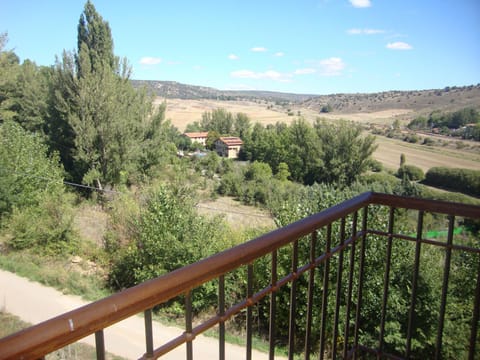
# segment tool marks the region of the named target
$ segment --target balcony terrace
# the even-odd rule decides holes
[[[143,359],[157,359],[180,346],[184,346],[186,359],[194,359],[195,337],[211,328],[218,332],[218,359],[229,359],[225,346],[226,324],[233,319],[245,326],[245,359],[252,359],[252,340],[256,332],[262,334],[269,344],[269,358],[274,360],[279,343],[288,349],[288,359],[361,358],[395,359],[424,358],[480,358],[480,238],[457,233],[456,229],[462,224],[463,229],[478,226],[480,219],[480,207],[467,205],[373,193],[365,193],[343,203],[198,262],[6,337],[0,340],[0,359],[37,359],[91,334],[95,334],[98,359],[105,359],[104,329],[122,320],[144,312],[145,326],[145,353],[137,356]],[[185,330],[180,336],[160,344],[152,331],[152,309],[173,299],[181,299],[184,304]],[[192,307],[197,288],[207,283],[218,288],[218,303],[210,318],[200,321],[195,318]],[[241,300],[231,301],[225,281],[233,274],[244,277],[245,293]],[[425,227],[427,217],[445,222],[445,233],[434,238]],[[270,278],[262,279],[255,275],[258,267],[266,268]],[[461,306],[452,300],[459,288],[463,291]],[[428,282],[425,277],[437,268],[435,282]],[[405,221],[415,222],[416,232],[404,226]],[[289,262],[289,272],[281,271],[279,264]],[[467,336],[450,337],[456,331]]]

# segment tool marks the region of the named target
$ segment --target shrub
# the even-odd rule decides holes
[[[403,165],[398,169],[397,176],[398,177],[402,179],[405,177],[412,181],[422,181],[425,177],[425,175],[422,169],[413,165]]]
[[[404,141],[411,143],[418,143],[419,139],[419,137],[415,134],[408,134],[404,139]]]
[[[425,137],[422,144],[425,145],[430,146],[434,145],[435,141],[431,138],[430,137],[426,137],[426,139]]]
[[[474,196],[480,196],[480,171],[476,170],[456,168],[434,167],[427,172],[424,183],[431,186],[444,188],[453,191],[455,191]]]
[[[38,205],[21,208],[14,208],[12,213],[6,222],[6,230],[8,233],[7,245],[16,250],[31,248],[35,248],[43,253],[71,253],[75,251],[77,247],[77,238],[73,228],[73,212],[72,208],[73,196],[66,196],[66,194],[61,194],[57,195],[45,195]]]

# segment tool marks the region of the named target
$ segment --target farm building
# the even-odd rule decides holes
[[[192,143],[196,142],[204,146],[206,145],[206,141],[208,134],[208,132],[185,132],[183,135],[189,138],[192,142]]]
[[[239,152],[243,144],[243,142],[240,138],[236,137],[221,137],[215,141],[215,149],[219,156],[230,158],[234,158],[238,157]]]

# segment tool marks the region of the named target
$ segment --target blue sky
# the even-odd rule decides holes
[[[442,88],[446,86],[462,86],[480,83],[480,0],[260,0],[184,1],[138,0],[134,1],[93,0],[96,9],[111,26],[117,56],[128,58],[135,79],[168,80],[223,89],[252,89],[314,94],[369,92]],[[52,65],[63,50],[75,50],[77,25],[86,0],[0,0],[0,32],[8,32],[7,49],[13,49],[22,60],[29,58],[40,65]]]

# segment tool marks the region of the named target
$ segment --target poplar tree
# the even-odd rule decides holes
[[[145,93],[134,89],[129,80],[131,71],[126,59],[121,60],[114,55],[112,34],[109,25],[96,10],[92,2],[88,1],[80,18],[78,26],[77,51],[73,54],[65,52],[61,62],[57,61],[53,83],[51,135],[57,133],[61,139],[58,150],[63,154],[61,159],[66,162],[65,166],[76,179],[100,187],[104,184],[118,184],[122,179],[138,170],[147,121],[152,110],[152,103]],[[57,136],[53,141],[54,148],[59,141]]]

